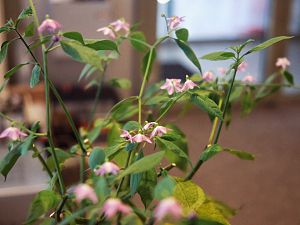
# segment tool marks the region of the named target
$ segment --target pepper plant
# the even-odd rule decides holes
[[[277,64],[281,69],[259,85],[250,74],[242,80],[236,80],[237,72],[245,69],[247,56],[262,50],[278,42],[292,38],[287,36],[275,37],[251,48],[248,46],[255,40],[249,40],[237,46],[229,47],[226,51],[214,52],[199,58],[188,43],[189,31],[180,27],[185,17],[174,16],[169,18],[163,15],[167,28],[167,34],[159,38],[153,43],[148,43],[143,33],[132,27],[122,18],[98,30],[108,37],[107,39],[87,39],[79,32],[65,31],[60,23],[48,17],[40,24],[33,1],[29,0],[30,6],[22,11],[16,20],[11,19],[0,29],[1,33],[12,33],[15,37],[2,43],[0,58],[1,62],[6,58],[8,47],[16,42],[22,42],[30,56],[30,61],[16,65],[4,74],[4,81],[1,87],[1,92],[20,68],[32,65],[32,74],[28,83],[32,89],[39,83],[43,83],[45,91],[46,123],[46,133],[39,133],[39,121],[29,128],[5,114],[0,114],[12,125],[1,133],[0,138],[8,138],[8,152],[0,163],[0,173],[8,180],[10,171],[19,158],[31,152],[33,157],[40,161],[49,178],[48,188],[37,193],[32,202],[25,224],[87,224],[91,225],[102,224],[174,224],[229,225],[230,218],[237,212],[224,203],[206,195],[203,189],[192,178],[206,162],[220,152],[226,152],[242,160],[254,160],[253,154],[219,145],[219,138],[225,125],[229,126],[231,119],[231,105],[240,102],[243,114],[249,114],[256,104],[282,87],[295,87],[292,76],[287,69],[289,62],[286,58],[279,59]],[[79,76],[79,80],[84,79],[90,80],[88,86],[97,85],[97,92],[94,105],[91,110],[90,122],[87,127],[78,128],[48,72],[48,56],[59,47],[72,59],[82,63],[84,67]],[[129,42],[132,47],[144,55],[141,72],[142,80],[138,95],[125,98],[113,106],[104,118],[95,118],[96,107],[107,68],[112,60],[118,60],[120,46],[125,42]],[[194,164],[189,157],[186,135],[175,124],[167,122],[170,111],[177,105],[194,105],[209,115],[212,123],[210,136],[205,147],[199,146],[202,150]],[[173,41],[197,69],[198,73],[185,75],[185,79],[169,79],[156,83],[149,84],[157,49],[165,41]],[[63,110],[76,139],[76,143],[68,149],[61,149],[53,143],[55,135],[51,128],[52,121],[50,93],[55,97]],[[66,187],[62,173],[65,160],[71,158],[80,158],[80,181]],[[222,76],[215,78],[211,71],[204,72],[199,59],[215,61],[225,60],[231,62],[229,68],[221,68]],[[108,83],[122,88],[130,85],[129,79],[113,78]],[[99,147],[96,141],[104,129],[108,131],[104,147]],[[184,176],[178,177],[171,174],[174,166],[183,171]],[[48,146],[40,147],[36,144],[41,137],[47,138]],[[42,53],[41,61],[33,52],[38,48]],[[27,22],[24,30],[20,30],[20,24]],[[278,83],[277,77],[282,77],[285,83]]]

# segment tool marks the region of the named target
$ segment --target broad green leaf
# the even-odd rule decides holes
[[[156,95],[158,96],[154,96],[148,99],[147,100],[145,103],[145,105],[150,105],[148,106],[154,105],[155,107],[155,105],[167,102],[170,98],[166,96]]]
[[[157,177],[156,170],[153,168],[143,173],[142,176],[138,190],[137,190],[146,209],[149,206],[153,199],[153,195],[154,189],[157,183]]]
[[[25,31],[25,37],[30,37],[34,35],[34,31],[35,25],[34,27],[34,22],[31,22],[30,24],[26,26]]]
[[[0,64],[3,62],[7,55],[8,47],[10,43],[9,41],[6,41],[2,43],[0,53]]]
[[[5,23],[3,27],[0,28],[0,33],[5,32],[11,31],[13,30],[15,25],[13,20],[11,19],[9,20]]]
[[[214,221],[220,223],[224,225],[230,225],[230,224],[213,202],[207,201],[206,201],[199,207],[195,209],[195,211],[201,220],[202,219],[210,221]]]
[[[212,145],[206,148],[201,154],[200,159],[204,162],[206,161],[218,153],[222,151],[222,147],[220,145],[216,144]]]
[[[19,64],[11,69],[7,72],[5,73],[4,78],[7,79],[11,78],[13,74],[14,74],[22,67],[29,64],[30,63],[22,63],[24,64]]]
[[[130,89],[131,87],[131,81],[129,79],[121,78],[113,78],[107,83],[113,87],[124,89]]]
[[[32,73],[30,81],[30,87],[32,88],[34,87],[39,83],[40,79],[40,75],[41,69],[39,65],[37,63],[32,70]]]
[[[0,171],[3,176],[4,176],[5,179],[5,181],[8,174],[15,164],[18,159],[21,155],[21,149],[20,147],[22,143],[19,144],[7,153],[4,157],[0,162]]]
[[[102,71],[103,69],[103,67],[101,63],[103,59],[97,52],[97,51],[88,47],[84,46],[77,42],[73,41],[60,41],[62,48],[65,52],[67,54],[73,58],[75,60],[83,63],[90,64],[90,65],[95,67]]]
[[[147,78],[146,79],[148,80],[151,73],[154,61],[156,57],[156,50],[153,48],[151,48],[146,54],[143,59],[142,70],[144,77],[146,74]]]
[[[159,116],[160,116],[164,114],[169,110],[170,110],[171,107],[176,103],[177,99],[178,98],[171,98],[160,107]]]
[[[229,206],[225,203],[221,201],[215,199],[211,197],[205,196],[207,197],[206,201],[208,202],[212,202],[214,205],[222,214],[226,219],[229,219],[236,215],[237,212],[238,211]]]
[[[126,144],[124,143],[118,143],[118,144],[108,147],[104,149],[106,157],[110,160],[114,158],[116,154],[117,155],[121,150],[123,150]]]
[[[220,52],[215,52],[207,54],[201,57],[201,59],[203,59],[213,61],[218,61],[232,59],[235,57],[235,54],[231,52],[226,52],[222,51]]]
[[[137,173],[135,174],[131,174],[130,177],[130,196],[132,196],[136,193],[140,183],[142,175],[142,173]],[[135,158],[135,162],[143,158],[144,156],[143,152],[141,151]]]
[[[55,225],[56,223],[55,219],[53,218],[47,218],[44,220],[43,221],[40,225]]]
[[[188,213],[198,208],[204,203],[205,199],[205,194],[203,190],[197,185],[191,181],[190,180],[186,181],[181,180],[183,179],[177,178],[176,180],[176,184],[174,192],[174,196],[182,206],[185,213]]]
[[[277,86],[269,88],[268,85],[273,83],[277,77],[279,75],[276,73],[271,75],[264,81],[264,84],[260,89],[259,88],[255,96],[255,100],[258,101],[277,91],[280,88]]]
[[[154,190],[154,198],[161,200],[168,197],[172,196],[174,193],[175,188],[176,184],[176,182],[172,177],[168,176],[166,176],[161,180],[159,181]]]
[[[187,42],[188,41],[189,33],[187,29],[186,28],[183,28],[176,30],[175,35],[176,33],[176,37],[180,40],[184,42]]]
[[[111,190],[110,189],[108,186],[106,178],[102,176],[100,176],[97,181],[95,187],[95,191],[98,197],[101,201],[104,201],[109,195]]]
[[[260,44],[249,50],[246,54],[250,54],[250,53],[259,51],[271,46],[272,45],[283,40],[289,39],[293,38],[290,36],[281,36],[273,38],[272,38]]]
[[[292,74],[290,73],[288,72],[290,71],[285,70],[283,73],[283,75],[285,79],[290,85],[294,85],[294,79]]]
[[[35,223],[39,218],[50,210],[56,208],[59,203],[60,198],[59,197],[57,194],[51,191],[47,190],[43,190],[37,194],[33,200],[29,211],[29,215],[26,220],[25,225],[30,225],[35,224]]]
[[[125,113],[128,112],[129,107],[133,105],[134,101],[135,103],[138,97],[136,96],[131,96],[131,97],[124,99],[119,102],[115,105],[114,105],[110,111],[111,112],[111,116],[116,119],[120,119],[120,115]],[[136,108],[135,105],[134,107]],[[124,115],[121,115],[122,116]]]
[[[21,156],[22,154],[22,156],[27,154],[27,153],[32,147],[33,141],[36,137],[32,134],[31,134],[25,139],[24,140],[20,146]]]
[[[156,165],[160,163],[165,154],[165,152],[164,151],[160,151],[153,154],[145,156],[145,157],[137,161],[132,164],[117,177],[117,179],[120,179],[130,174],[140,173],[151,169],[155,167]]]
[[[203,95],[192,94],[191,97],[191,99],[192,103],[193,103],[199,107],[203,110],[210,114],[212,116],[220,118],[222,120],[223,120],[222,113],[220,109],[216,103],[208,97]]]
[[[61,149],[57,148],[55,148],[55,151],[58,162],[60,166],[61,167],[62,167],[64,162],[68,159],[72,157],[73,156],[69,153]],[[51,156],[47,158],[46,162],[50,170],[53,171],[55,170],[55,165],[53,156]],[[51,149],[49,148],[47,148],[48,152],[51,153]]]
[[[137,50],[142,52],[146,52],[149,48],[144,35],[142,32],[133,32],[132,34],[131,32],[130,38],[130,42],[133,47]]]
[[[120,137],[121,133],[121,127],[119,123],[115,121],[112,124],[112,125],[107,135],[107,142],[108,146],[111,146],[120,141],[123,141],[123,138]]]
[[[234,87],[231,93],[230,97],[229,102],[233,102],[237,100],[241,97],[244,87],[242,86],[234,86]]]
[[[89,162],[89,166],[92,170],[94,169],[99,165],[103,164],[105,161],[105,154],[104,150],[99,147],[95,147],[92,151],[89,157],[88,164]]]
[[[71,39],[79,42],[83,45],[85,44],[81,33],[77,32],[67,32],[63,33],[63,36],[69,39]]]
[[[101,120],[100,119],[96,120],[96,121],[93,129],[89,131],[87,135],[88,139],[90,142],[91,143],[92,143],[100,136],[102,129],[106,127],[110,122],[110,121],[105,119]]]
[[[254,42],[256,40],[252,39],[248,39],[247,41],[240,45],[239,44],[238,51],[239,52],[241,52],[244,48],[245,47],[249,44]]]
[[[253,109],[255,105],[255,99],[253,95],[252,97],[252,93],[251,89],[246,89],[246,91],[245,91],[243,96],[242,97],[241,102],[242,110],[242,114],[245,115],[249,114]]]
[[[223,224],[218,222],[206,220],[201,219],[194,217],[196,218],[188,219],[190,220],[186,223],[189,225],[223,225]]]
[[[29,17],[32,16],[32,10],[30,6],[24,9],[23,10],[19,15],[18,18],[18,20],[21,20]]]
[[[225,148],[224,151],[229,153],[235,156],[236,156],[241,159],[246,160],[254,160],[255,158],[256,157],[252,154],[248,152],[235,150],[230,148]]]
[[[139,130],[141,126],[140,125],[137,121],[128,121],[123,127],[124,130],[130,131],[135,130]]]
[[[119,51],[118,48],[117,44],[113,41],[109,40],[102,40],[98,41],[87,44],[85,45],[88,47],[98,51],[101,50],[109,50],[118,52]]]
[[[177,39],[175,39],[175,40],[177,44],[181,49],[187,57],[198,69],[201,74],[202,74],[202,71],[200,63],[196,55],[192,49],[188,44],[181,40]]]

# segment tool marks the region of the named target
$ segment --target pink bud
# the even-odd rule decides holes
[[[120,169],[117,165],[111,162],[107,162],[103,163],[99,168],[94,169],[95,174],[99,176],[102,176],[106,174],[111,174],[115,175],[118,174],[118,173]]]
[[[290,66],[290,61],[285,57],[281,58],[278,58],[276,62],[276,66],[279,67],[280,67],[284,70],[288,67],[286,66]]]
[[[214,77],[214,74],[210,71],[206,72],[203,74],[203,80],[207,82],[213,81]]]
[[[137,134],[132,138],[133,142],[141,143],[142,142],[147,142],[151,144],[152,142],[148,137],[144,135],[139,133],[140,134]]]
[[[38,32],[42,34],[42,33],[55,34],[59,32],[60,29],[61,31],[62,26],[59,22],[52,19],[48,19],[50,18],[46,19],[45,19],[38,28]]]
[[[175,16],[171,16],[173,17],[167,18],[169,28],[172,29],[176,28],[177,27],[184,21],[184,17]]]
[[[245,83],[250,84],[254,83],[255,82],[255,78],[251,75],[248,75],[244,77],[242,81]]]
[[[76,202],[80,203],[82,200],[87,199],[91,200],[95,205],[98,201],[96,194],[93,189],[93,188],[86,184],[80,184],[75,187],[74,191]]]
[[[19,128],[13,127],[8,127],[10,128],[6,128],[0,135],[0,138],[9,138],[15,141],[16,140],[23,138],[21,137],[26,137],[27,135],[28,134],[21,132]]]
[[[155,122],[148,122],[150,123],[146,123],[146,124],[143,128],[143,130],[147,130],[151,128],[152,128],[158,124]]]
[[[104,32],[102,33],[106,36],[112,37],[110,38],[114,39],[116,38],[116,36],[113,30],[111,29],[113,28],[107,27],[103,27],[98,29],[97,28],[97,32]]]
[[[248,63],[244,62],[241,62],[237,69],[239,72],[245,72],[247,67],[248,67]]]
[[[130,24],[124,21],[126,20],[123,19],[119,19],[115,21],[110,24],[114,29],[115,32],[117,32],[123,29],[124,30],[127,32],[130,30]]]
[[[129,141],[132,142],[132,135],[126,130],[122,130],[122,132],[120,136],[120,137],[124,138]]]
[[[180,219],[180,218],[182,215],[182,208],[174,197],[168,197],[168,198],[161,200],[157,206],[154,211],[154,217],[159,221],[163,220],[166,216],[170,216],[174,218],[175,219]]]
[[[152,132],[150,136],[150,138],[152,138],[156,136],[160,137],[167,133],[169,131],[171,131],[171,129],[161,126],[157,126]]]
[[[132,212],[132,209],[128,206],[123,203],[118,199],[113,198],[109,198],[104,204],[102,209],[103,211],[103,212],[108,219],[110,219],[117,215],[117,213],[122,213],[127,215],[128,214]]]

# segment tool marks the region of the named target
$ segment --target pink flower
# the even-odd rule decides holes
[[[242,62],[238,67],[237,71],[238,70],[240,72],[245,72],[247,67],[248,67],[248,63],[244,62]]]
[[[6,137],[11,139],[15,141],[16,140],[23,138],[21,137],[26,137],[27,135],[27,134],[23,132],[19,129],[15,127],[8,127],[10,128],[6,128],[0,135],[0,138],[6,138]]]
[[[251,75],[248,75],[244,77],[242,81],[247,84],[250,84],[255,82],[255,78]]]
[[[208,71],[204,73],[202,78],[203,78],[204,81],[208,82],[213,81],[214,77],[214,74],[210,71]]]
[[[222,67],[220,67],[219,69],[218,67],[218,72],[223,75],[225,75],[227,71],[226,68]]]
[[[166,89],[169,95],[171,95],[175,92],[181,92],[181,90],[182,86],[180,82],[181,82],[181,79],[169,79],[167,78],[165,83],[159,88],[162,89]]]
[[[280,67],[284,70],[288,67],[286,66],[290,66],[290,61],[285,57],[281,58],[278,58],[276,62],[276,66],[279,67]]]
[[[118,174],[118,173],[120,169],[117,165],[111,162],[107,162],[103,163],[99,168],[94,169],[95,174],[99,176],[102,176],[106,174],[111,174],[115,175]]]
[[[45,19],[38,28],[38,32],[42,34],[42,33],[55,34],[59,32],[59,31],[62,27],[62,26],[59,22],[52,19],[48,19],[50,18],[46,19]]]
[[[150,138],[152,138],[156,136],[160,137],[165,134],[169,131],[171,131],[171,129],[161,126],[157,126],[152,132],[150,136]]]
[[[126,20],[123,19],[119,19],[115,21],[110,24],[114,29],[115,32],[117,32],[123,29],[124,30],[127,32],[130,30],[130,24],[124,21]]]
[[[193,87],[197,87],[197,84],[196,84],[192,81],[188,79],[187,79],[183,85],[181,90],[182,91],[180,92],[185,91],[195,88]]]
[[[152,128],[158,124],[157,122],[149,122],[148,124],[147,122],[145,126],[144,124],[143,130],[147,130],[151,128]]]
[[[117,215],[117,213],[119,213],[128,214],[132,212],[132,209],[128,206],[121,202],[121,200],[113,198],[109,198],[104,204],[102,209],[103,211],[103,212],[108,219],[110,219]]]
[[[120,136],[120,137],[124,138],[129,141],[132,142],[132,135],[126,130],[122,130],[122,132]]]
[[[74,191],[76,202],[80,203],[82,200],[87,199],[91,200],[95,205],[98,201],[96,194],[93,189],[93,188],[86,184],[80,184],[75,187]]]
[[[102,33],[106,36],[112,37],[110,38],[114,39],[116,38],[116,35],[112,28],[108,27],[103,27],[98,29],[97,28],[97,32],[104,32]]]
[[[142,134],[139,133],[137,134],[132,138],[133,142],[141,143],[142,142],[147,142],[151,144],[152,142],[148,137]]]
[[[154,217],[159,221],[160,221],[169,215],[175,219],[180,219],[180,218],[182,215],[182,209],[181,207],[174,197],[169,197],[160,201],[154,211]]]
[[[184,21],[184,17],[175,16],[171,16],[173,17],[167,18],[169,28],[172,29],[176,28],[177,27]]]

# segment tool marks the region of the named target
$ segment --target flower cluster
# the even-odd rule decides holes
[[[128,36],[130,29],[130,24],[125,21],[125,19],[121,18],[111,23],[107,26],[97,29],[97,32],[104,32],[102,33],[106,36],[112,37],[110,38],[115,39],[120,32],[123,31],[125,32],[125,36]]]
[[[38,32],[41,34],[53,35],[52,37],[52,41],[54,42],[58,42],[60,40],[61,36],[59,34],[62,28],[62,26],[58,21],[48,18],[44,20],[38,28]]]
[[[290,61],[285,57],[281,57],[283,58],[278,58],[275,65],[278,67],[280,67],[284,70],[286,70],[287,66],[290,66]]]
[[[99,176],[102,176],[106,174],[110,174],[114,175],[118,174],[118,173],[120,169],[117,165],[111,162],[106,162],[104,163],[99,167],[94,170],[95,174]]]
[[[169,79],[167,78],[165,82],[160,88],[160,89],[164,89],[167,90],[168,94],[171,95],[175,92],[178,93],[186,91],[192,89],[198,85],[194,83],[194,82],[189,79],[186,79],[185,83],[182,86],[181,81],[181,79]]]
[[[146,123],[146,125],[142,128],[141,132],[132,131],[130,132],[126,130],[122,130],[122,132],[120,136],[131,143],[137,143],[146,142],[151,144],[153,142],[150,140],[157,136],[158,137],[160,137],[165,134],[169,131],[171,131],[171,129],[158,125],[158,123],[154,122],[149,122],[151,123]]]
[[[167,18],[169,30],[170,29],[172,30],[178,27],[183,21],[184,23],[184,17],[175,16],[171,16],[173,17]]]

